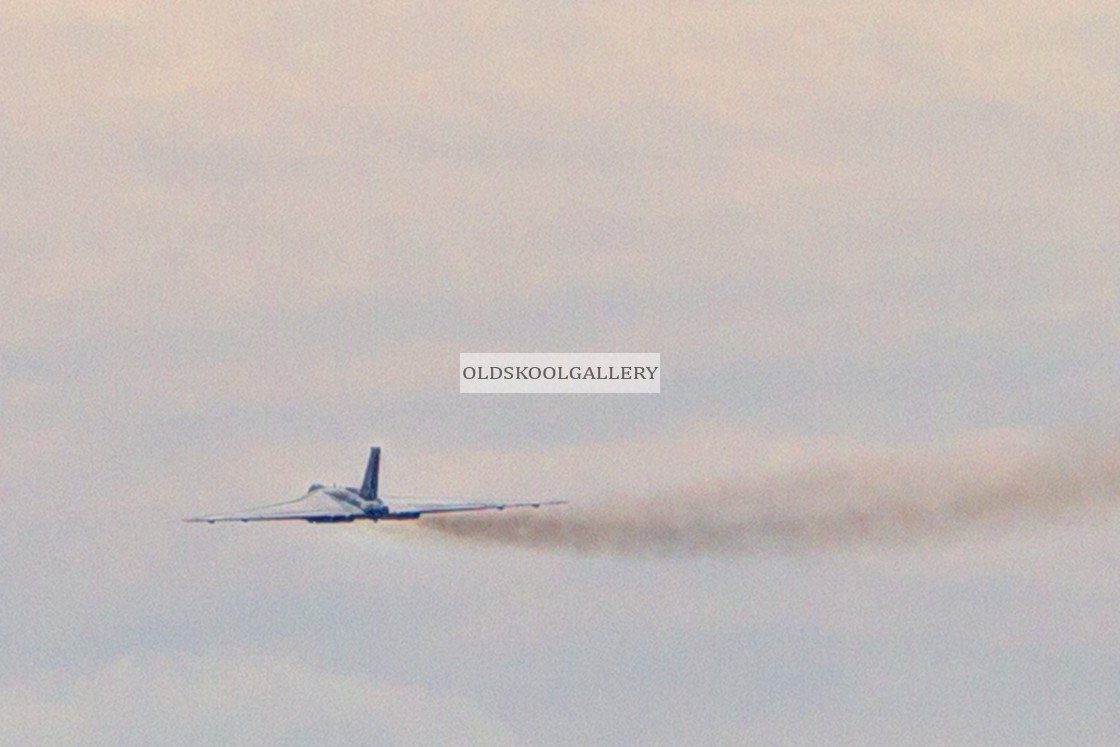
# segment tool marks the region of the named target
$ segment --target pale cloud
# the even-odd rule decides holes
[[[1104,630],[1115,600],[1094,593],[1116,564],[1092,512],[1019,526],[1002,540],[986,530],[916,547],[864,547],[815,556],[619,561],[455,543],[410,529],[183,532],[180,516],[290,498],[313,480],[356,481],[368,443],[383,443],[388,492],[609,500],[858,464],[910,474],[946,447],[975,454],[969,474],[1005,468],[1020,447],[1116,419],[1118,398],[1117,106],[1116,11],[1109,3],[735,3],[400,4],[269,2],[175,5],[110,0],[11,2],[0,23],[0,345],[5,564],[0,741],[76,742],[86,724],[102,726],[106,743],[174,741],[176,731],[265,744],[308,734],[289,703],[337,701],[402,743],[443,739],[406,699],[449,713],[445,724],[488,743],[860,742],[920,739],[958,743],[1028,743],[1018,724],[1053,714],[1048,743],[1114,736],[1082,682],[1113,682]],[[663,354],[666,388],[655,399],[465,398],[455,394],[458,352],[485,350],[644,350]],[[228,716],[246,691],[258,721],[207,723],[191,702]],[[341,744],[365,738],[358,716],[323,726]],[[961,702],[960,679],[979,682],[971,702],[991,705],[996,717]],[[244,653],[285,646],[285,636],[308,646],[301,655]],[[984,680],[975,673],[1010,657],[1020,668]],[[137,703],[168,715],[162,724],[141,722]],[[487,698],[525,705],[500,717]],[[1049,673],[1058,695],[1025,683]],[[323,636],[323,616],[349,622]],[[1040,598],[1054,623],[1031,619]],[[386,723],[382,703],[403,715]]]
[[[373,742],[390,745],[518,744],[501,722],[464,697],[325,671],[289,654],[262,655],[235,651],[197,655],[169,654],[121,657],[84,676],[49,674],[0,690],[0,738],[7,742],[31,745],[208,744],[302,744],[347,745]]]
[[[1045,121],[1071,109],[1060,97],[1073,79],[1091,92],[1116,77],[1115,65],[1086,63],[1085,39],[1110,23],[1108,14],[1027,6],[977,11],[954,5],[906,15],[886,7],[703,4],[683,14],[634,6],[571,6],[539,19],[517,4],[495,3],[442,15],[436,28],[423,8],[317,9],[252,5],[172,13],[144,4],[73,6],[76,18],[62,24],[57,7],[10,20],[4,34],[28,54],[15,67],[6,134],[39,182],[39,204],[18,199],[7,209],[17,242],[39,233],[39,246],[14,258],[5,299],[8,342],[117,329],[228,328],[283,308],[291,316],[326,299],[374,298],[398,306],[432,294],[473,318],[496,302],[505,314],[575,294],[596,306],[611,298],[630,307],[580,332],[592,344],[612,345],[655,327],[663,345],[702,355],[716,348],[715,331],[763,357],[836,345],[853,329],[888,348],[930,331],[975,334],[1014,318],[1031,323],[1114,311],[1118,266],[1107,219],[1108,171],[1093,166],[1116,156],[1106,139],[1094,156]],[[1015,69],[1041,92],[1031,97],[1013,84]],[[991,37],[1015,64],[992,65]],[[720,300],[690,309],[689,289]],[[1018,108],[1015,114],[984,113],[992,101]],[[553,324],[539,334],[561,336]]]

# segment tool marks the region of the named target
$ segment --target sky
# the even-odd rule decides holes
[[[1119,592],[1120,234],[1113,198],[1120,190],[1120,16],[1113,3],[649,2],[625,3],[81,2],[5,0],[0,13],[0,578],[0,742],[34,745],[725,744],[1105,745],[1120,742]],[[193,525],[179,519],[295,498],[312,482],[357,482],[371,443],[383,446],[381,488],[386,494],[572,501],[546,515],[379,526]],[[458,395],[460,352],[660,352],[663,369],[659,395]]]

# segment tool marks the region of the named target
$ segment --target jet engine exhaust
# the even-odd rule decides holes
[[[461,539],[529,547],[565,549],[586,554],[650,555],[724,553],[738,554],[777,549],[814,549],[861,542],[909,543],[929,539],[946,539],[974,529],[1001,529],[1029,519],[1056,520],[1111,510],[1120,498],[1120,450],[1115,443],[1075,439],[1063,446],[1015,443],[990,443],[915,453],[882,452],[841,462],[807,465],[780,475],[683,488],[655,496],[625,495],[575,497],[569,507],[551,512],[529,512],[515,516],[426,517],[420,526]]]

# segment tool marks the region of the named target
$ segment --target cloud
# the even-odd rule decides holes
[[[407,699],[448,714],[444,724],[488,742],[512,741],[477,693],[518,704],[516,741],[734,741],[817,741],[869,726],[886,706],[927,705],[925,661],[953,660],[927,713],[978,723],[1076,715],[1088,689],[1055,704],[1029,665],[970,693],[977,711],[953,712],[958,681],[1023,657],[998,639],[1001,614],[1029,618],[1043,586],[1077,590],[1050,601],[1054,629],[1025,628],[1017,647],[1047,650],[1089,689],[1111,696],[1102,636],[1084,653],[1083,619],[1107,631],[1112,554],[1082,554],[1062,572],[1044,556],[1022,584],[974,567],[1001,530],[1113,510],[1114,453],[1099,438],[1088,452],[1057,443],[1059,430],[1115,420],[1120,272],[1116,219],[1117,12],[1108,2],[941,4],[926,7],[828,2],[568,3],[212,3],[173,8],[124,0],[15,0],[0,20],[0,408],[5,422],[0,488],[11,510],[0,547],[5,564],[0,742],[82,742],[99,726],[107,743],[341,741],[442,741]],[[182,530],[181,515],[261,503],[300,491],[312,480],[356,480],[369,442],[387,445],[387,489],[467,497],[573,497],[570,508],[456,530],[605,554],[599,557],[450,542],[425,520],[390,537],[336,527],[200,533]],[[464,350],[640,349],[663,353],[665,392],[648,399],[466,399],[454,393],[456,355]],[[885,556],[871,582],[842,550],[823,556],[835,575],[811,579],[814,553],[740,555],[743,546],[843,547]],[[912,546],[968,534],[974,540],[942,567]],[[291,637],[310,643],[298,656],[235,653]],[[296,704],[347,707],[337,721],[304,722]],[[901,718],[885,741],[910,742],[929,720]],[[360,624],[321,637],[323,609]],[[1043,553],[1060,558],[1084,535],[1072,528]],[[1012,567],[1037,544],[1021,537],[1000,556]],[[472,624],[444,626],[449,610]],[[344,668],[356,656],[369,677]],[[954,629],[952,605],[969,610]]]
[[[327,745],[376,744],[399,745],[517,744],[510,732],[499,721],[462,696],[324,671],[290,654],[256,655],[238,651],[215,651],[199,656],[173,653],[122,657],[86,674],[56,673],[8,684],[0,693],[0,739],[6,743],[36,745],[202,744],[291,745],[313,743]]]
[[[8,46],[33,55],[13,61],[12,100],[1,129],[23,167],[6,184],[12,246],[22,246],[4,302],[6,340],[99,336],[102,329],[233,330],[278,317],[290,324],[328,299],[345,300],[367,320],[380,321],[364,298],[393,309],[430,295],[449,305],[439,328],[460,337],[484,327],[488,341],[502,340],[500,320],[561,303],[563,313],[534,319],[538,336],[557,338],[574,326],[591,345],[656,334],[682,346],[716,341],[697,330],[721,328],[759,357],[837,345],[849,335],[890,346],[932,329],[968,334],[1016,319],[1029,324],[1100,315],[1114,307],[1118,266],[1105,200],[1115,146],[1083,118],[1109,116],[1104,91],[1117,73],[1088,45],[1113,19],[1096,5],[1060,11],[1014,5],[990,13],[954,6],[904,14],[877,7],[700,4],[684,17],[667,7],[576,5],[542,17],[505,2],[440,13],[422,6],[279,8],[258,4],[204,7],[175,18],[136,5],[96,4],[17,15],[3,30]],[[590,318],[581,305],[614,311]]]

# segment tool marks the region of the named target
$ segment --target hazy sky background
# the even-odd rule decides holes
[[[0,568],[0,742],[7,744],[1114,744],[1120,742],[1120,529],[1115,437],[1120,405],[1120,126],[1120,16],[1113,3],[639,3],[53,2],[0,3]],[[838,493],[820,474],[885,491],[896,514],[913,497],[942,507],[940,485],[1000,496],[1012,510],[971,523],[967,509],[929,534],[893,525],[870,539],[692,552],[594,552],[455,539],[423,526],[194,526],[179,518],[294,498],[312,481],[358,481],[370,443],[385,446],[381,485],[389,494],[572,498],[575,510],[629,518],[708,511],[711,491],[764,483],[820,488],[790,496],[798,511],[861,510],[861,490]],[[662,394],[654,396],[464,396],[456,393],[459,352],[625,351],[661,353]],[[1018,510],[1023,465],[1035,465],[1046,510]]]

